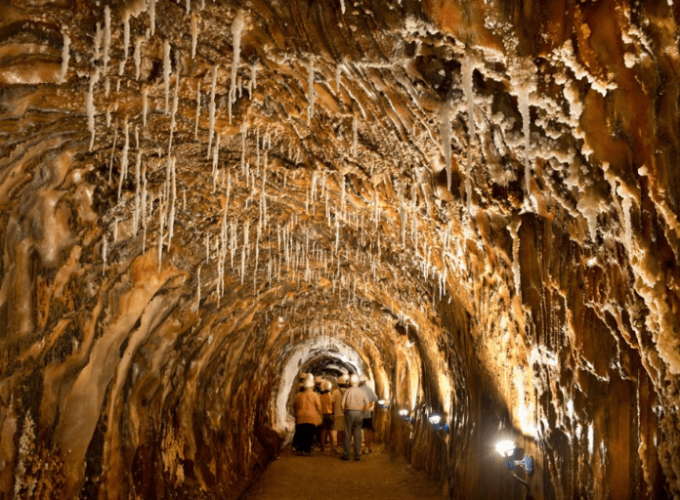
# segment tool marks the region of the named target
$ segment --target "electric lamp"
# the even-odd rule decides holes
[[[507,440],[502,440],[496,444],[496,450],[505,460],[506,469],[512,470],[519,466],[524,468],[530,474],[533,470],[533,458],[525,454],[522,460],[514,460],[516,445],[513,441]]]
[[[400,416],[404,421],[412,422],[412,417],[409,416],[410,411],[406,409],[402,409],[398,412]]]
[[[429,422],[432,423],[435,430],[442,430],[447,431],[449,430],[449,426],[447,422],[442,423],[441,425],[442,417],[437,414],[433,414],[428,417]]]

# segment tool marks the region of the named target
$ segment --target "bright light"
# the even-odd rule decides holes
[[[385,400],[383,399],[381,399],[377,401],[378,403],[381,407],[384,406],[385,402]]]
[[[514,454],[515,447],[516,447],[514,442],[509,440],[504,440],[496,443],[496,449],[499,454],[504,457],[509,457]]]
[[[407,417],[409,413],[410,412],[406,409],[403,409],[399,410],[399,415],[402,417]]]
[[[441,416],[437,414],[432,414],[428,419],[431,424],[438,425],[441,421]]]

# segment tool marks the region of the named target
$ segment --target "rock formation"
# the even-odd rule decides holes
[[[385,440],[442,481],[451,498],[524,498],[525,487],[508,474],[493,447],[497,438],[512,437],[536,460],[533,475],[523,475],[534,498],[680,498],[680,267],[679,4],[669,0],[518,1],[500,0],[4,0],[0,12],[0,498],[237,498],[275,455],[291,432],[290,395],[299,370],[338,375],[343,370],[365,372],[391,407],[378,418]],[[436,411],[447,420],[451,431],[435,431],[426,418]],[[413,426],[402,423],[398,410],[409,410]]]

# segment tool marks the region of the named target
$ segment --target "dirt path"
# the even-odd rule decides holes
[[[429,480],[423,471],[417,471],[407,463],[404,457],[390,453],[375,446],[372,455],[363,455],[358,463],[353,460],[347,462],[340,460],[338,454],[325,454],[315,451],[313,457],[299,457],[287,447],[264,473],[260,480],[244,498],[250,500],[352,500],[383,498],[393,500],[421,499],[426,500],[444,500],[441,486],[438,482]]]

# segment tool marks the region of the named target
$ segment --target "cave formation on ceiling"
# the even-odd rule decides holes
[[[335,376],[343,369],[365,372],[391,406],[381,419],[383,438],[440,480],[452,498],[523,497],[524,487],[507,474],[492,447],[499,437],[512,437],[535,458],[536,469],[527,479],[535,499],[680,497],[680,274],[678,263],[680,223],[678,3],[673,1],[349,0],[4,0],[0,12],[0,498],[237,498],[291,436],[290,393],[300,369]],[[435,432],[426,419],[434,411],[445,416],[451,432]],[[399,408],[413,412],[412,431],[397,418]]]

